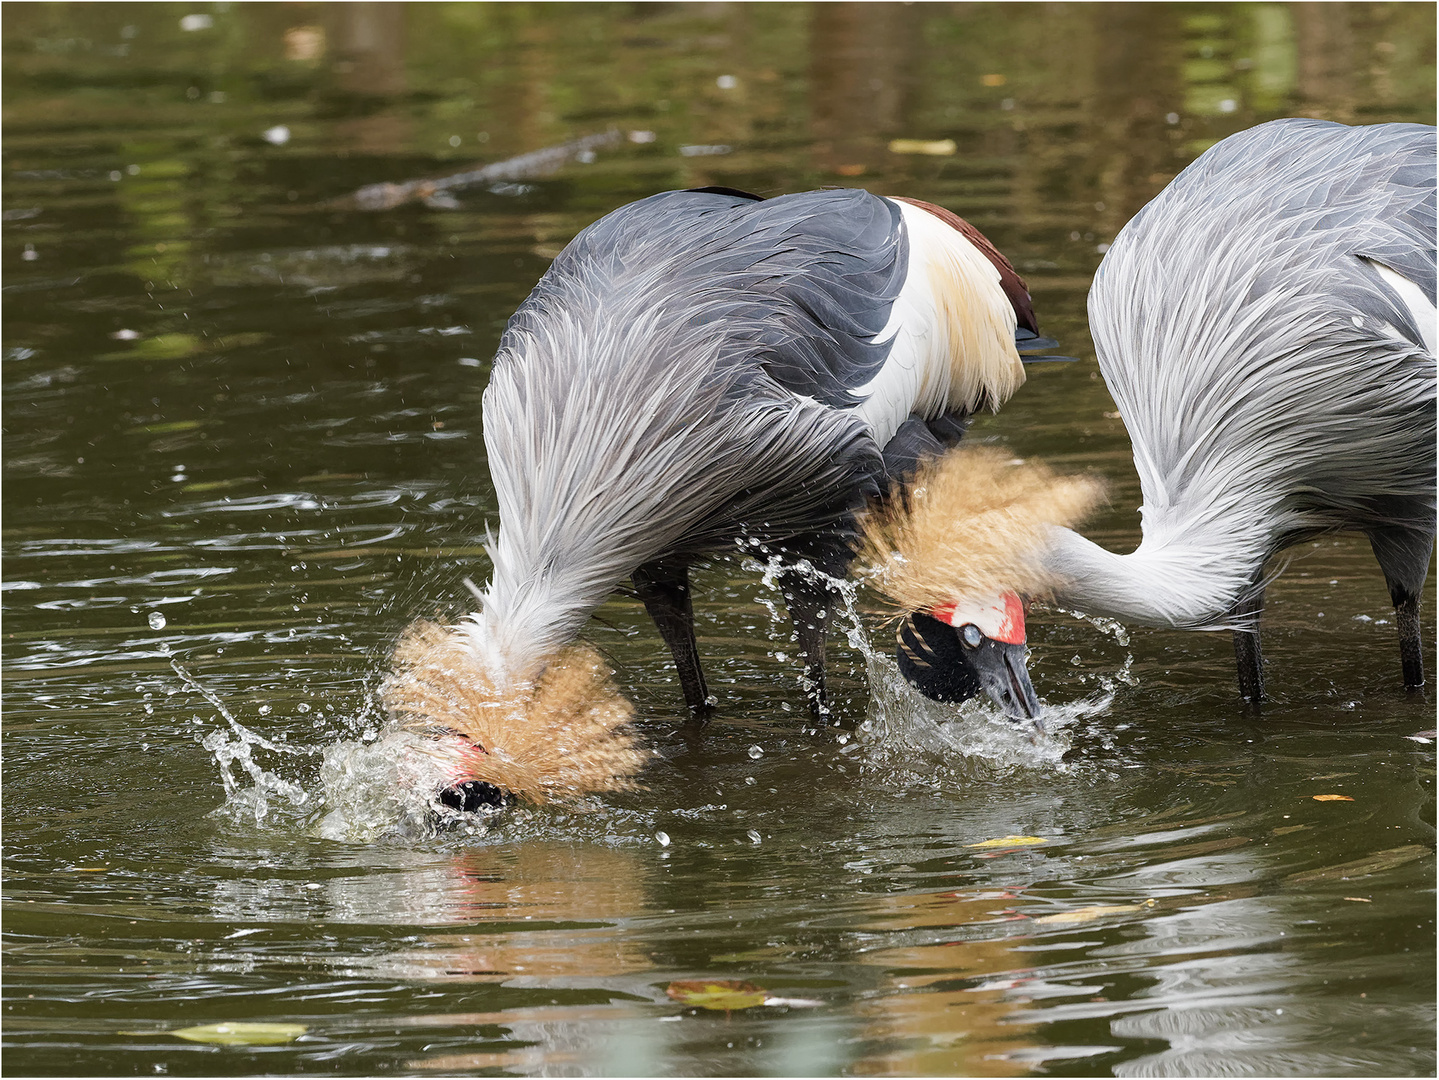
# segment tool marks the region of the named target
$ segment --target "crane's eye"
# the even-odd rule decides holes
[[[960,634],[962,640],[966,646],[972,649],[977,647],[983,642],[983,634],[976,625],[968,624],[961,629]]]

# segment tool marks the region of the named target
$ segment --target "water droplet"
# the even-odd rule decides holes
[[[670,838],[667,833],[660,831],[656,831],[654,834],[654,839],[663,847],[667,847],[670,843]]]
[[[148,614],[147,620],[149,627],[154,630],[159,630],[165,628],[167,621],[164,615],[157,611],[153,611]]]
[[[300,703],[297,707],[297,712],[304,714],[311,711],[311,706],[307,703]]]
[[[752,844],[758,845],[762,843],[762,835],[756,830],[750,829],[746,834]]]
[[[258,710],[259,715],[263,716],[271,714],[272,708],[270,705],[261,705]]]
[[[762,757],[764,753],[762,747],[757,744],[750,746],[748,752],[748,756],[752,759],[758,759]]]

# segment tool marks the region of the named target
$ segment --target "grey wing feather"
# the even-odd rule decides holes
[[[668,192],[625,206],[585,229],[556,261],[540,288],[564,290],[578,280],[607,279],[617,285],[647,279],[656,264],[667,270],[662,280],[654,282],[651,301],[665,306],[671,318],[718,325],[729,364],[749,364],[768,373],[782,387],[838,408],[859,403],[852,390],[870,381],[888,356],[888,345],[875,345],[905,278],[908,246],[898,207],[859,189],[799,193],[768,200],[696,191]]]
[[[507,640],[492,643],[506,653],[541,655],[573,634],[590,610],[641,563],[667,555],[689,556],[730,545],[741,536],[779,544],[811,532],[846,533],[852,511],[876,489],[882,470],[878,448],[862,422],[841,408],[883,362],[887,347],[873,345],[902,282],[908,251],[896,209],[865,192],[833,191],[757,201],[720,193],[672,192],[626,206],[584,230],[558,258],[506,329],[485,395],[484,434],[501,516],[484,624]]]

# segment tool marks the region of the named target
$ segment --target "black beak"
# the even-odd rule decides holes
[[[499,788],[486,782],[476,780],[461,783],[445,789],[439,793],[438,800],[441,805],[453,810],[464,813],[475,813],[482,812],[493,813],[503,809],[508,805],[509,800]]]
[[[985,639],[979,646],[968,653],[968,658],[985,693],[1005,710],[1008,716],[1033,720],[1039,716],[1040,706],[1026,668],[1026,646]]]

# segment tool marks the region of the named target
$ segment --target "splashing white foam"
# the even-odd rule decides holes
[[[305,814],[312,799],[303,786],[262,767],[254,758],[255,747],[291,753],[313,753],[311,749],[292,748],[270,742],[232,719],[230,724],[234,739],[223,729],[217,729],[201,739],[201,745],[213,755],[219,767],[226,800],[220,810],[229,816],[239,819],[251,819],[258,825],[278,811],[290,817]],[[232,767],[237,763],[252,782],[252,786],[243,786]]]
[[[1068,771],[1062,759],[1072,745],[1072,730],[1078,721],[1105,712],[1113,701],[1116,683],[1134,684],[1130,652],[1117,672],[1102,679],[1098,693],[1063,705],[1043,704],[1041,714],[1034,722],[1016,721],[983,696],[955,705],[932,701],[913,689],[900,673],[893,659],[875,648],[857,606],[860,583],[833,579],[804,563],[799,570],[826,585],[838,596],[837,619],[849,643],[864,659],[870,691],[869,715],[856,731],[871,763],[927,773],[936,766],[955,774],[989,773],[1015,768]],[[1127,630],[1117,621],[1075,615],[1128,646]],[[766,585],[777,587],[776,560],[771,561],[764,578]]]
[[[403,842],[447,836],[472,837],[489,833],[501,816],[458,812],[438,802],[452,776],[424,735],[390,726],[323,747],[301,747],[267,739],[241,724],[214,693],[173,661],[171,665],[188,688],[204,697],[227,723],[199,740],[219,766],[226,801],[217,813],[261,826],[298,828],[331,840],[360,843],[389,839]],[[890,656],[875,649],[858,608],[859,583],[829,577],[806,562],[797,566],[770,557],[761,567],[764,585],[778,595],[782,573],[800,573],[828,587],[836,597],[833,620],[865,662],[871,693],[868,715],[855,732],[865,760],[873,767],[929,781],[990,778],[1014,769],[1070,770],[1063,760],[1081,720],[1107,712],[1119,684],[1135,685],[1126,629],[1117,622],[1066,612],[1111,636],[1127,651],[1121,668],[1099,678],[1098,691],[1083,699],[1060,705],[1045,704],[1037,722],[1015,722],[986,698],[976,698],[957,706],[931,701],[911,688]],[[322,755],[317,783],[285,775],[256,761],[256,750],[291,756]],[[355,717],[356,728],[372,716]],[[777,621],[780,611],[768,604]]]
[[[955,706],[930,700],[912,688],[889,657],[872,655],[866,658],[871,695],[868,717],[857,729],[871,763],[926,773],[937,766],[956,777],[989,774],[1015,768],[1042,769],[1064,771],[1063,756],[1071,747],[1070,725],[1081,716],[1104,710],[1112,697],[1060,706],[1044,706],[1037,721],[1020,721],[1007,716],[987,698],[975,698]]]
[[[326,811],[316,824],[316,832],[323,838],[351,842],[367,842],[378,839],[430,839],[442,833],[481,835],[488,831],[494,818],[476,813],[462,813],[442,805],[438,796],[451,782],[452,772],[433,754],[433,740],[414,732],[391,728],[373,742],[340,742],[325,748],[320,777]]]
[[[174,659],[170,666],[188,687],[206,699],[227,723],[230,730],[218,729],[200,739],[202,746],[213,754],[220,770],[227,801],[220,809],[236,818],[246,817],[260,824],[270,815],[275,799],[283,800],[280,805],[303,810],[311,798],[302,786],[261,767],[254,759],[255,748],[291,755],[307,755],[315,752],[313,748],[296,747],[272,741],[252,731],[236,720],[220,698],[196,679]],[[236,762],[250,778],[254,786],[243,788],[233,769]]]
[[[325,747],[301,747],[271,740],[241,724],[218,696],[176,662],[171,666],[184,683],[216,709],[228,726],[215,729],[197,740],[215,757],[226,798],[216,814],[259,826],[299,828],[328,839],[362,843],[380,839],[415,840],[456,833],[475,835],[487,831],[493,818],[477,813],[461,813],[439,803],[439,793],[450,784],[450,774],[434,754],[432,741],[418,734],[393,727],[369,741],[341,741]],[[318,785],[304,783],[262,766],[254,757],[257,750],[292,756],[322,755]]]

